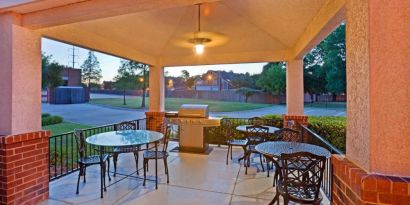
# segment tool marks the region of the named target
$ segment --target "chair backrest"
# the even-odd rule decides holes
[[[233,136],[233,123],[229,120],[225,120],[223,121],[223,126],[221,127],[225,130],[223,131],[225,132],[221,133],[225,135],[226,141],[230,140]]]
[[[251,126],[247,126],[246,129],[246,135],[248,142],[248,144],[253,145],[259,144],[260,143],[266,140],[269,135],[268,136],[269,130],[269,128],[258,125],[253,125]]]
[[[301,142],[302,138],[301,133],[300,131],[289,128],[283,128],[275,132],[275,136],[276,135],[278,140],[282,141],[291,142]]]
[[[81,159],[87,156],[87,148],[85,138],[83,131],[79,129],[75,129],[74,131],[75,141],[76,139],[77,148],[80,158]]]
[[[251,125],[258,125],[260,126],[265,124],[265,119],[258,117],[251,117],[253,118],[249,118],[248,121]]]
[[[129,121],[125,121],[114,125],[114,129],[115,131],[126,130],[136,130],[137,128],[137,126],[135,122]]]
[[[172,125],[165,122],[161,125],[161,132],[163,133],[164,137],[162,141],[163,144],[162,151],[166,151],[168,147],[169,140],[171,133],[172,129]]]
[[[318,199],[320,191],[320,187],[323,177],[324,168],[325,168],[326,157],[317,155],[307,152],[298,152],[290,154],[281,154],[282,165],[281,176],[283,179],[283,184],[286,191],[291,192],[288,190],[303,190],[298,192],[298,193],[303,195],[302,198],[313,198]]]

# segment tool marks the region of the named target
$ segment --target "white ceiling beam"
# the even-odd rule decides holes
[[[305,30],[303,34],[299,37],[298,41],[292,49],[290,55],[290,59],[302,59],[304,55],[308,52],[318,44],[332,32],[345,18],[345,0],[328,0],[321,8],[317,14],[308,25]]]
[[[22,25],[27,28],[36,29],[61,25],[104,18],[151,10],[172,8],[193,5],[200,3],[205,3],[219,1],[221,0],[91,0],[82,2],[70,4],[62,6],[39,11],[23,14]]]

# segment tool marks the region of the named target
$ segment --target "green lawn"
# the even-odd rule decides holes
[[[61,123],[52,125],[44,126],[41,128],[44,130],[49,130],[51,131],[51,135],[53,136],[65,133],[74,131],[74,129],[82,129],[91,128],[92,126],[85,125],[81,124],[77,124],[68,122],[63,122]]]
[[[215,112],[227,112],[236,111],[249,110],[267,107],[273,105],[267,104],[257,104],[253,103],[233,102],[223,101],[207,100],[199,99],[177,98],[166,98],[165,103],[165,109],[169,111],[177,111],[181,104],[205,104],[209,105],[210,111]],[[123,98],[114,98],[92,99],[91,98],[90,103],[95,104],[127,108],[136,109],[140,108],[141,102],[142,97],[131,97],[126,99],[127,105],[123,105]],[[149,97],[147,98],[146,106],[148,104]]]

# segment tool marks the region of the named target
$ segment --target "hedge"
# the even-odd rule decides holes
[[[346,117],[324,116],[309,116],[308,121],[308,128],[312,130],[340,150],[345,151],[346,137]],[[246,118],[223,118],[221,123],[221,127],[211,127],[205,129],[205,133],[206,141],[211,144],[225,144],[226,142],[225,136],[226,128],[225,124],[227,119],[231,121],[234,128],[241,125],[249,124]],[[277,127],[282,128],[283,126],[283,119],[281,115],[266,115],[262,117],[267,120],[266,124]],[[232,130],[234,136],[237,138],[242,139],[245,137],[243,133],[240,132],[235,129]]]
[[[63,118],[59,116],[53,116],[47,113],[43,113],[42,116],[42,126],[52,125],[54,124],[58,124],[62,122],[63,122]]]

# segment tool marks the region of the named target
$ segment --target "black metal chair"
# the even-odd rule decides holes
[[[262,158],[262,154],[258,152],[255,148],[257,144],[264,142],[268,136],[269,130],[269,128],[258,125],[254,125],[250,126],[246,126],[246,137],[248,142],[246,147],[245,158],[244,156],[245,161],[244,166],[245,164],[245,174],[247,174],[247,169],[250,165],[251,155],[252,153],[259,154],[260,162],[260,163],[262,167],[262,171],[264,171],[264,168]]]
[[[79,168],[80,168],[78,177],[77,184],[76,194],[79,194],[79,186],[80,178],[82,175],[84,179],[84,183],[86,183],[86,168],[93,165],[100,165],[101,171],[103,172],[103,176],[104,190],[106,190],[105,180],[105,176],[106,164],[108,168],[108,177],[111,182],[110,174],[109,176],[109,170],[110,164],[109,155],[105,154],[103,154],[103,159],[101,163],[101,160],[100,155],[88,155],[87,151],[87,147],[84,135],[82,131],[76,129],[74,132],[76,142],[78,150],[79,157],[78,162]]]
[[[290,201],[303,204],[312,204],[319,205],[322,199],[320,192],[320,186],[323,178],[323,174],[325,167],[326,157],[317,155],[307,152],[296,152],[298,153],[286,154],[282,154],[281,157],[282,165],[280,178],[276,187],[276,193],[274,199],[269,204],[279,203],[279,196],[284,197],[284,204],[288,204]]]
[[[247,139],[237,139],[234,137],[233,130],[234,128],[232,122],[229,120],[227,120],[223,122],[224,124],[225,131],[224,134],[226,138],[226,141],[228,148],[226,159],[226,165],[228,165],[229,152],[230,154],[230,158],[232,161],[232,148],[235,147],[242,147],[242,148],[244,151],[244,156],[246,152],[246,148],[248,141]]]
[[[248,119],[249,124],[253,125],[257,125],[261,126],[266,124],[266,120],[262,118],[258,117],[253,117]]]
[[[136,164],[136,170],[138,175],[139,173],[139,169],[138,165],[139,159],[139,152],[140,148],[139,146],[137,147],[114,147],[112,151],[113,160],[114,164],[114,177],[116,177],[117,165],[119,154],[126,153],[133,153],[134,155],[135,160]],[[114,125],[114,129],[115,131],[126,130],[136,130],[137,128],[137,124],[131,121],[125,121]]]
[[[144,177],[143,186],[145,186],[146,180],[146,172],[148,172],[148,164],[151,159],[155,160],[155,156],[157,156],[157,159],[163,159],[164,163],[165,171],[166,176],[167,174],[167,183],[169,183],[169,177],[168,164],[167,159],[169,155],[167,151],[168,147],[169,138],[171,133],[171,125],[164,123],[161,128],[162,132],[164,135],[164,137],[162,141],[162,150],[155,152],[155,150],[148,150],[144,151],[143,156],[143,163]]]
[[[274,133],[275,137],[276,135],[276,140],[280,141],[291,142],[301,142],[302,138],[301,133],[300,131],[289,128],[282,128]],[[282,165],[281,166],[282,163],[280,159],[275,159],[267,158],[267,166],[268,172],[267,170],[267,175],[269,178],[270,167],[269,162],[274,160],[277,162],[276,165],[274,176],[273,186],[275,186],[279,173],[279,169],[281,169]]]

